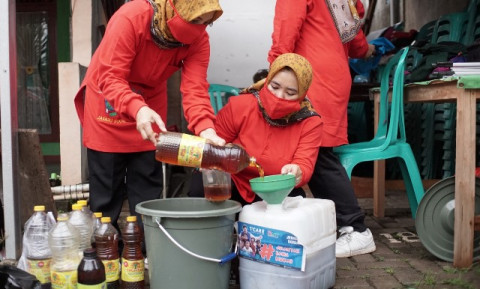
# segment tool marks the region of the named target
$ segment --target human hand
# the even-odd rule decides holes
[[[368,58],[371,57],[376,54],[376,49],[375,45],[371,44],[368,44],[368,50],[365,56],[364,57],[364,58]]]
[[[295,183],[296,185],[300,183],[302,179],[303,174],[301,169],[298,165],[294,164],[286,164],[288,165],[284,165],[281,170],[281,174],[290,174],[295,176]]]
[[[167,131],[164,123],[161,118],[159,114],[158,114],[147,106],[142,106],[138,111],[136,117],[136,127],[139,132],[144,140],[150,140],[155,146],[156,140],[157,135],[152,128],[152,123],[155,123],[163,132]]]
[[[216,145],[223,146],[226,144],[226,141],[218,136],[213,128],[208,128],[200,132],[199,136],[204,138],[210,141],[214,144]]]

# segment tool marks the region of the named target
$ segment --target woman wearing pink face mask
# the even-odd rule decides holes
[[[94,54],[83,82],[75,100],[78,115],[83,127],[83,143],[87,148],[90,190],[90,207],[92,211],[98,211],[111,218],[115,226],[123,204],[123,192],[127,193],[131,214],[136,214],[134,206],[143,201],[158,198],[162,190],[162,176],[161,163],[157,162],[154,157],[155,137],[160,131],[166,131],[165,122],[167,115],[167,80],[176,71],[181,69],[181,85],[184,113],[190,129],[196,134],[211,140],[215,144],[224,145],[225,141],[217,135],[214,129],[214,113],[211,107],[206,78],[210,52],[209,37],[205,28],[221,16],[222,10],[218,0],[193,1],[189,0],[136,0],[125,3],[111,18],[106,29],[104,37]]]
[[[229,98],[228,103],[218,112],[215,128],[219,136],[223,138],[229,143],[238,144],[245,148],[249,155],[254,157],[264,170],[265,175],[282,174],[293,174],[296,178],[296,188],[290,195],[305,195],[301,187],[309,181],[312,174],[322,136],[323,121],[319,115],[312,106],[306,94],[312,80],[312,69],[310,64],[303,56],[293,53],[279,55],[272,64],[268,75],[264,81],[256,83],[249,89],[248,93]],[[232,186],[232,198],[244,204],[258,200],[250,187],[249,180],[259,176],[258,170],[253,167],[249,167],[231,176],[235,186]],[[195,174],[191,185],[190,196],[202,196],[201,174]]]

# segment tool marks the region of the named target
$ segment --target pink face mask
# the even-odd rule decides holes
[[[204,32],[207,26],[203,24],[193,24],[184,20],[185,19],[181,18],[178,12],[170,0],[169,2],[174,11],[175,15],[167,21],[167,25],[174,38],[178,41],[184,44],[191,44],[195,42]]]
[[[259,91],[260,100],[265,111],[268,116],[272,119],[279,119],[284,117],[292,113],[300,110],[301,108],[300,104],[298,100],[288,100],[281,98],[279,98],[268,89],[267,84]]]

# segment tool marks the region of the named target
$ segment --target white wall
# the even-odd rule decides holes
[[[208,81],[211,83],[224,84],[240,87],[244,87],[249,86],[253,82],[252,78],[257,69],[268,68],[267,55],[271,45],[271,36],[273,29],[273,20],[275,4],[275,0],[221,0],[220,3],[224,12],[222,16],[214,23],[212,27],[207,28],[210,36],[211,48],[211,56],[208,74]]]

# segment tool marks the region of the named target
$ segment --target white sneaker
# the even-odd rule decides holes
[[[368,229],[361,233],[353,230],[353,227],[347,226],[339,229],[340,236],[336,241],[336,257],[339,258],[351,257],[352,256],[370,253],[376,250],[376,248],[373,237],[370,230]]]

